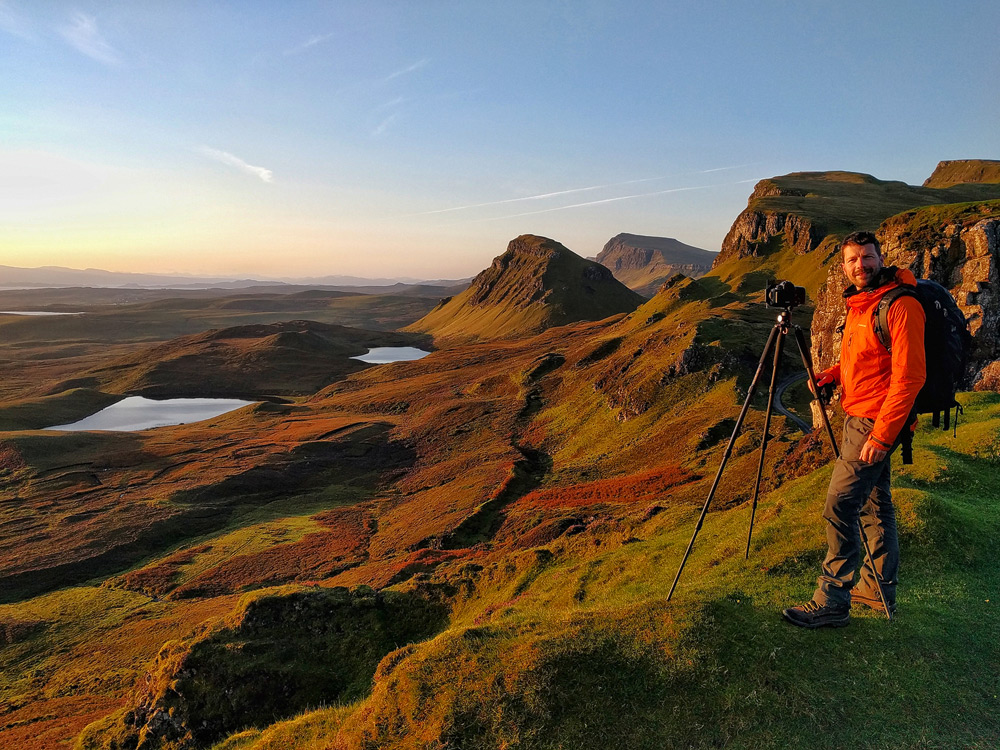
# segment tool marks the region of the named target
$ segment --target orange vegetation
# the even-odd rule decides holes
[[[585,506],[597,504],[629,504],[662,500],[672,488],[699,479],[696,475],[677,465],[672,465],[638,474],[564,487],[539,490],[530,493],[519,500],[516,505],[527,508],[561,508]]]
[[[216,596],[261,586],[328,577],[356,564],[365,558],[371,522],[368,512],[358,507],[346,507],[328,511],[316,517],[330,531],[312,532],[295,543],[280,544],[257,553],[234,556],[217,566],[200,574],[174,591],[170,597],[175,599],[199,596]]]

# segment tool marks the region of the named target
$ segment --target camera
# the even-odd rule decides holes
[[[765,291],[765,297],[767,306],[772,307],[793,308],[806,303],[806,291],[805,287],[795,286],[791,281],[785,280],[780,282],[769,282]]]

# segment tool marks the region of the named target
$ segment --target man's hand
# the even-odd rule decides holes
[[[815,398],[821,398],[820,393],[822,393],[825,386],[832,393],[833,386],[835,386],[835,382],[833,376],[827,373],[821,373],[817,375],[816,374],[815,387],[811,379],[807,382],[812,393]]]
[[[877,463],[885,458],[888,452],[877,445],[868,439],[862,448],[859,457],[861,461],[871,464]]]

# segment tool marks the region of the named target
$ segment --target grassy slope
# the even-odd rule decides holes
[[[995,566],[1000,528],[1000,486],[995,468],[1000,460],[1000,396],[972,393],[963,398],[969,416],[955,440],[947,433],[920,431],[912,469],[897,468],[897,490],[904,563],[898,615],[892,624],[873,611],[856,611],[850,628],[803,632],[780,621],[779,610],[810,595],[824,543],[819,509],[830,469],[825,467],[764,497],[750,562],[742,560],[748,511],[743,506],[710,514],[673,602],[664,599],[693,523],[692,509],[626,519],[622,528],[575,535],[486,565],[481,571],[451,569],[453,580],[471,580],[472,594],[457,599],[450,629],[429,642],[400,652],[382,663],[371,697],[352,708],[325,710],[236,738],[217,748],[319,747],[373,747],[562,748],[760,747],[989,748],[1000,742],[995,664],[1000,657]]]
[[[957,184],[968,183],[1000,183],[1000,161],[994,160],[957,160],[940,162],[932,175],[924,184],[929,187],[949,187]]]
[[[444,301],[419,321],[404,330],[430,333],[439,339],[463,340],[509,338],[537,333],[545,328],[585,320],[595,320],[635,309],[644,299],[612,277],[594,273],[596,264],[579,257],[555,241],[531,235],[524,235],[512,241],[505,253],[495,259],[493,265],[477,276],[469,287],[459,295]]]

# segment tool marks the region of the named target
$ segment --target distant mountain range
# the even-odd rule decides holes
[[[239,279],[176,274],[153,274],[118,272],[95,269],[76,269],[54,266],[28,268],[0,265],[0,288],[23,288],[27,287],[48,288],[68,287],[159,288],[191,289],[218,288],[238,289],[264,285],[271,286],[284,284],[318,286],[381,287],[397,285],[424,284],[438,286],[449,286],[459,282],[453,280],[427,281],[405,278],[366,278],[344,275],[336,275],[302,278],[281,278]]]
[[[364,293],[384,293],[389,286],[396,292],[410,291],[415,288],[466,286],[472,279],[444,280],[420,280],[409,278],[369,278],[344,275],[333,275],[297,278],[280,278],[272,277],[236,279],[232,277],[118,272],[92,268],[78,269],[56,266],[30,268],[0,265],[0,289],[63,288],[73,287],[139,289],[242,289],[264,286],[306,286],[350,289]],[[610,269],[616,279],[629,288],[647,297],[653,296],[663,282],[678,273],[696,278],[708,272],[716,254],[683,243],[673,238],[647,236],[622,233],[609,240],[594,261]]]

